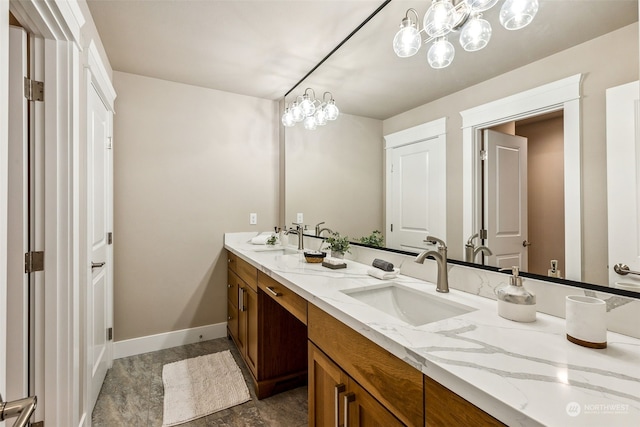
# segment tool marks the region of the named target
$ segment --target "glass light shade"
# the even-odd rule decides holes
[[[516,30],[526,27],[534,18],[539,8],[538,0],[506,0],[501,9],[499,18],[502,25],[508,30]]]
[[[336,120],[339,114],[339,110],[337,106],[335,105],[335,101],[332,99],[328,101],[326,107],[325,105],[325,110],[327,115],[327,119],[330,120]]]
[[[317,124],[314,116],[310,116],[305,118],[303,124],[305,129],[310,130],[314,130],[317,128]]]
[[[327,121],[327,115],[324,109],[324,108],[321,107],[316,109],[316,111],[314,115],[316,123],[318,126],[322,126],[326,125]]]
[[[435,69],[440,69],[449,66],[453,60],[455,55],[455,50],[452,44],[445,38],[440,38],[435,41],[430,48],[427,54],[427,59],[431,67]]]
[[[465,1],[473,10],[478,12],[485,11],[493,7],[498,1],[499,0],[465,0]]]
[[[303,95],[303,99],[300,104],[300,108],[301,108],[304,115],[306,117],[313,115],[316,109],[313,101],[310,100],[309,95],[304,94],[306,95]]]
[[[490,23],[476,15],[465,24],[461,31],[459,40],[461,45],[465,51],[470,51],[470,52],[479,50],[483,48],[488,44],[491,37],[492,31]]]
[[[291,127],[295,125],[295,120],[294,122],[293,116],[290,109],[287,107],[282,117],[282,124],[286,127]]]
[[[452,29],[453,24],[456,17],[453,6],[449,0],[434,0],[424,17],[423,22],[423,27],[428,35],[431,37],[439,37],[448,34]]]
[[[414,23],[406,18],[403,21],[403,26],[396,34],[393,41],[393,49],[397,56],[403,58],[415,55],[418,51],[421,45],[421,37]]]
[[[292,116],[294,121],[297,122],[301,122],[304,118],[305,116],[301,107],[298,103],[297,101],[292,104],[291,109]]]

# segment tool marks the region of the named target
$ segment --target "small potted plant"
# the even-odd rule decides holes
[[[378,230],[374,230],[371,235],[359,238],[360,243],[374,247],[383,247],[384,245],[384,237],[380,231]]]
[[[349,251],[350,244],[348,236],[342,236],[337,232],[331,232],[329,236],[325,240],[328,245],[331,252],[331,256],[335,258],[343,258],[345,253]]]

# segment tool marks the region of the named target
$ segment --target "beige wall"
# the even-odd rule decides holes
[[[528,271],[536,274],[547,275],[551,260],[555,258],[559,262],[558,266],[563,275],[565,270],[564,181],[564,134],[563,117],[558,117],[520,126],[516,125],[515,134],[527,138],[528,181],[528,240],[533,243],[528,249]]]
[[[462,122],[459,112],[464,110],[579,73],[585,73],[582,85],[582,146],[583,210],[583,264],[586,268],[583,280],[593,283],[607,284],[607,246],[605,118],[605,92],[607,88],[638,80],[638,23],[629,26],[461,91],[383,121],[384,135],[445,116],[447,120],[447,209],[448,215],[447,230],[451,258],[462,259],[462,242],[467,236],[462,236]]]
[[[114,71],[114,84],[118,94],[114,124],[114,255],[114,331],[116,341],[226,321],[226,256],[223,246],[223,232],[271,230],[277,221],[278,187],[278,135],[276,102],[123,73]],[[249,226],[249,212],[258,213],[258,226]]]
[[[382,194],[384,166],[383,155],[382,121],[342,113],[338,119],[313,131],[306,130],[301,124],[285,129],[286,171],[286,222],[289,227],[299,212],[304,214],[304,223],[311,227],[320,222],[326,222],[324,226],[348,236],[353,240],[369,235],[374,230],[384,231]]]

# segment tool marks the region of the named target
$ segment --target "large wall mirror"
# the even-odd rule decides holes
[[[579,266],[576,272],[569,264],[570,279],[596,285],[608,285],[606,126],[606,89],[638,80],[639,61],[638,0],[539,0],[539,10],[532,24],[518,31],[507,31],[500,25],[498,15],[501,3],[483,14],[494,28],[489,44],[483,50],[468,53],[459,46],[456,33],[449,37],[457,50],[451,66],[433,70],[426,61],[427,45],[411,58],[397,58],[392,48],[392,40],[409,7],[417,10],[420,20],[432,2],[426,0],[390,1],[284,98],[286,105],[311,87],[317,99],[330,92],[341,112],[338,119],[311,131],[300,125],[285,128],[285,220],[289,226],[301,216],[311,235],[316,224],[339,232],[357,242],[377,229],[392,242],[390,224],[388,184],[392,151],[389,141],[406,131],[436,124],[444,137],[444,152],[439,159],[444,195],[437,202],[447,221],[439,221],[438,235],[447,241],[450,259],[499,266],[498,262],[480,251],[470,260],[464,246],[480,228],[478,216],[491,193],[481,193],[488,184],[478,184],[487,173],[471,160],[461,113],[578,75],[579,152],[564,149],[567,114],[559,107],[493,121],[482,128],[473,128],[474,138],[493,145],[496,133],[527,138],[531,147],[526,179],[529,189],[529,232],[525,243],[535,254],[528,258],[528,271],[546,276],[550,259],[557,259],[562,276],[571,260],[565,259],[566,228],[565,205],[577,199],[579,206],[568,206],[580,217],[578,254]],[[578,187],[560,185],[569,173],[578,177]],[[407,222],[420,221],[408,207],[402,214]],[[420,251],[420,245],[396,248],[414,252]],[[419,194],[421,188],[408,179],[408,187]],[[362,2],[375,10],[381,3]],[[467,176],[474,173],[473,189]],[[468,204],[470,190],[475,205]]]

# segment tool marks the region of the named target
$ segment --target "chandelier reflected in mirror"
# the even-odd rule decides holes
[[[408,9],[393,40],[393,48],[397,56],[402,58],[414,56],[418,51],[423,42],[421,32],[427,36],[425,44],[432,43],[427,52],[427,59],[430,66],[436,69],[445,68],[451,64],[455,55],[455,47],[448,39],[453,32],[459,32],[459,43],[465,51],[473,52],[484,48],[489,42],[492,32],[491,24],[486,20],[482,18],[482,13],[488,10],[497,4],[499,0],[433,0],[423,19],[421,31],[418,26],[419,18],[417,11],[412,8]],[[538,0],[505,0],[500,10],[499,19],[502,26],[508,30],[516,30],[526,27],[534,18],[538,10]]]
[[[286,107],[282,116],[282,124],[286,127],[293,127],[297,123],[302,122],[305,129],[310,130],[315,130],[318,126],[322,126],[326,125],[328,121],[336,120],[339,114],[339,110],[330,92],[325,92],[321,100],[315,98],[315,93],[312,88],[307,88],[303,95],[298,95],[290,105]]]

